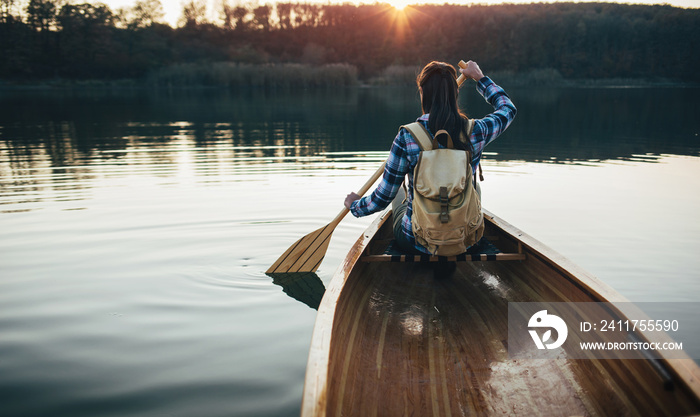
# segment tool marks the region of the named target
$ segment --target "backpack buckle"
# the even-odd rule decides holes
[[[440,219],[441,223],[449,223],[449,217],[448,213],[449,207],[449,202],[448,195],[446,187],[440,187],[439,192],[439,199],[441,207]]]

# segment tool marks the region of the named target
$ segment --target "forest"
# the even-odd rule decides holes
[[[487,5],[417,5],[398,10],[387,4],[331,4],[283,2],[259,5],[223,0],[214,20],[202,0],[184,2],[180,21],[174,28],[163,22],[164,11],[159,0],[135,0],[134,6],[114,11],[102,3],[77,3],[65,0],[0,0],[0,84],[44,82],[48,80],[85,80],[104,81],[125,80],[168,85],[264,85],[272,78],[304,78],[305,85],[328,84],[343,85],[372,80],[387,83],[411,82],[418,67],[433,59],[456,63],[461,59],[474,59],[484,70],[512,74],[539,74],[544,81],[554,78],[585,80],[620,78],[696,83],[700,81],[700,9],[606,3],[555,3]]]

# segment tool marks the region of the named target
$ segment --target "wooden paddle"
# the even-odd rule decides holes
[[[464,74],[460,74],[458,78],[457,79],[458,88],[465,82],[467,78],[466,77]],[[460,60],[459,64],[458,62],[459,67],[463,69],[467,68],[467,63],[462,60]]]
[[[277,260],[266,272],[267,274],[297,272],[315,272],[318,268],[325,255],[330,241],[331,236],[336,227],[349,211],[346,207],[336,217],[335,219],[325,226],[301,238],[290,247]],[[382,174],[386,163],[386,160],[358,192],[358,196],[363,196]],[[462,85],[467,78],[461,73],[457,80],[458,87]],[[466,68],[468,64],[461,60],[459,63],[460,68]]]
[[[274,273],[303,272],[315,272],[318,268],[327,250],[332,233],[336,227],[349,211],[346,207],[336,217],[336,218],[325,226],[303,237],[296,242],[281,256],[277,260],[266,272],[267,274]],[[386,160],[356,194],[363,196],[382,174],[386,163]]]

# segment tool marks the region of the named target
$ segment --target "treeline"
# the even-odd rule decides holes
[[[374,5],[281,3],[252,6],[223,2],[216,21],[208,20],[205,2],[195,0],[184,4],[180,24],[175,28],[163,23],[163,10],[159,0],[137,0],[132,8],[114,11],[102,4],[74,4],[61,0],[32,0],[21,4],[16,0],[0,0],[0,79],[8,81],[30,81],[53,79],[85,80],[147,79],[159,83],[174,83],[183,76],[196,80],[198,76],[185,73],[197,68],[243,84],[252,65],[285,63],[290,71],[302,72],[297,64],[344,71],[337,83],[352,83],[354,79],[402,79],[411,78],[411,72],[400,68],[414,68],[434,59],[455,63],[462,59],[474,59],[489,72],[552,74],[569,79],[636,78],[700,82],[700,10],[660,6],[626,5],[607,3],[567,3],[516,5],[419,5],[399,11],[384,3]],[[206,75],[199,77],[216,84],[216,79]]]

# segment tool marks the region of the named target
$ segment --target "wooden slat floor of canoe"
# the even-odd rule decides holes
[[[525,415],[557,416],[590,415],[683,415],[692,411],[696,405],[673,392],[665,392],[658,377],[635,361],[625,364],[612,359],[603,363],[586,360],[510,360],[507,351],[507,301],[519,300],[513,289],[501,284],[499,277],[506,271],[502,268],[464,267],[451,277],[440,280],[434,279],[432,268],[406,264],[394,265],[390,274],[384,264],[366,264],[363,272],[352,281],[353,291],[343,292],[339,300],[337,322],[333,329],[328,380],[334,382],[329,386],[327,416],[367,416],[378,415],[400,416]],[[520,300],[528,301],[527,292]]]
[[[363,289],[360,299],[339,299],[339,308],[350,313],[339,315],[340,320],[333,330],[347,335],[334,334],[332,338],[345,341],[332,346],[330,377],[337,389],[330,391],[328,415],[380,415],[391,409],[390,415],[461,415],[480,414],[509,415],[539,409],[543,415],[587,415],[585,406],[576,394],[581,388],[571,383],[571,370],[552,361],[543,361],[539,366],[507,360],[507,350],[503,343],[507,334],[506,314],[493,312],[499,307],[507,309],[507,305],[494,306],[490,292],[476,291],[469,281],[456,279],[434,281],[431,268],[423,268],[418,275],[415,267],[401,265],[393,274],[386,274],[381,267],[369,268],[353,283]],[[410,281],[400,281],[402,276],[411,276]],[[362,325],[363,331],[355,330]]]
[[[514,360],[507,356],[507,320],[508,301],[596,301],[599,294],[568,282],[566,276],[542,278],[545,266],[538,264],[537,256],[528,255],[527,264],[519,262],[461,262],[450,276],[436,276],[431,264],[376,262],[358,262],[346,280],[335,306],[325,387],[319,415],[336,416],[452,416],[482,415],[563,416],[652,416],[697,414],[700,409],[696,396],[685,387],[677,386],[672,390],[664,389],[665,381],[646,360],[574,360],[564,358],[553,360]],[[387,231],[385,226],[379,233],[379,240]]]

